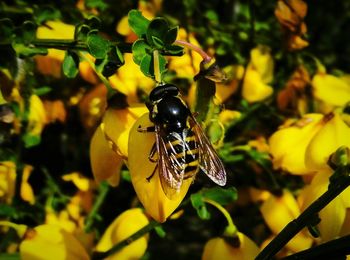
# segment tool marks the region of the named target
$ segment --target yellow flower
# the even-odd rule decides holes
[[[40,98],[36,95],[32,95],[30,98],[29,102],[30,102],[28,122],[27,131],[30,135],[36,136],[40,135],[46,123],[47,122],[45,109],[43,104]]]
[[[336,151],[340,146],[345,146],[350,147],[350,128],[342,119],[339,114],[331,114],[327,117],[331,118],[315,135],[310,142],[305,152],[305,162],[306,166],[310,169],[317,170],[328,168],[327,162],[330,155]]]
[[[146,226],[150,222],[140,208],[134,208],[125,211],[117,217],[107,229],[98,243],[96,247],[96,251],[104,252],[112,248],[112,246],[118,243],[133,234],[140,229]],[[134,241],[117,252],[105,259],[111,259],[122,260],[139,259],[143,256],[147,248],[148,239],[148,235],[144,235],[144,236]]]
[[[164,222],[173,212],[181,202],[185,196],[194,178],[191,178],[184,180],[179,193],[177,197],[171,200],[164,194],[159,177],[159,172],[157,168],[151,179],[147,180],[153,173],[157,164],[150,161],[148,157],[155,141],[155,133],[144,133],[138,132],[138,126],[145,127],[154,125],[149,120],[149,114],[147,113],[137,120],[130,132],[129,141],[129,148],[128,165],[130,172],[132,183],[138,197],[148,214],[154,219],[159,222]]]
[[[0,163],[0,201],[5,203],[10,204],[15,193],[16,177],[16,165],[11,161],[4,161]]]
[[[317,225],[321,235],[322,243],[333,239],[339,236],[341,230],[344,222],[346,213],[346,209],[344,203],[345,199],[347,202],[349,198],[345,198],[344,193],[334,199],[323,209],[318,214],[321,220],[321,222]],[[326,169],[317,173],[313,179],[310,185],[306,186],[300,195],[300,201],[302,202],[301,209],[304,210],[313,202],[321,196],[328,188],[329,182],[329,178],[332,174],[331,169]],[[347,188],[348,195],[349,194],[350,188]]]
[[[281,168],[293,174],[307,174],[313,172],[313,170],[306,167],[305,163],[306,151],[307,148],[312,139],[325,123],[325,121],[322,114],[306,114],[299,121],[292,125],[281,129],[277,131],[269,138],[270,152],[273,158],[273,164],[275,168]]]
[[[75,25],[66,24],[60,21],[47,21],[45,26],[38,27],[36,35],[38,39],[73,39],[74,35]],[[46,75],[51,75],[57,78],[61,76],[61,63],[64,59],[65,51],[61,50],[53,49],[49,49],[48,55],[44,56],[36,56],[35,59],[37,64],[38,70],[42,73]]]
[[[255,102],[263,100],[270,96],[273,92],[272,86],[266,85],[273,80],[273,75],[274,63],[272,58],[270,54],[270,50],[264,46],[259,46],[251,51],[251,59],[246,71],[243,84],[242,93],[243,98],[250,102]]]
[[[24,240],[20,243],[20,253],[21,259],[32,260],[41,260],[50,259],[63,260],[67,259],[78,260],[90,259],[88,255],[84,248],[74,236],[57,226],[44,224],[36,227],[33,229],[26,232]]]
[[[292,194],[288,191],[284,190],[282,195],[278,196],[272,195],[266,200],[265,200],[260,209],[261,212],[266,223],[273,233],[274,234],[278,234],[288,223],[296,218],[300,215],[300,210],[296,200]],[[286,246],[290,251],[297,252],[311,247],[313,240],[312,238],[302,231],[301,230]]]
[[[26,201],[32,205],[35,203],[35,199],[33,190],[31,186],[28,182],[29,177],[33,169],[33,167],[29,165],[25,165],[23,170],[22,177],[20,192],[20,195],[23,200]]]
[[[92,188],[91,187],[92,184],[90,180],[78,172],[72,172],[74,173],[67,174],[61,177],[65,181],[72,181],[79,190],[83,191],[87,191]]]
[[[236,260],[234,259],[241,260],[250,260],[255,258],[258,254],[260,250],[256,244],[252,240],[242,233],[238,231],[237,235],[239,239],[239,243],[240,243],[239,247],[235,247],[231,245],[222,238],[218,237],[209,240],[205,245],[204,250],[202,256],[202,260],[213,260],[217,259],[224,260],[229,259]]]
[[[313,78],[311,84],[312,84],[313,92],[314,96],[323,102],[332,106],[337,107],[343,107],[346,103],[350,101],[350,83],[343,79],[329,74],[327,74],[323,73],[317,73]]]
[[[127,96],[127,101],[129,105],[133,103],[138,102],[137,92],[141,87],[145,92],[149,92],[154,86],[154,81],[149,78],[144,76],[140,69],[138,65],[133,62],[131,54],[124,54],[125,64],[118,69],[117,73],[110,77],[109,76],[109,80],[113,88],[117,89],[120,92]]]
[[[144,105],[138,106],[128,107],[124,109],[107,109],[103,118],[101,125],[96,130],[91,140],[90,151],[91,164],[94,176],[97,181],[108,180],[110,184],[114,186],[118,185],[120,176],[119,173],[121,167],[124,159],[128,158],[128,142],[130,130],[136,120],[142,115],[148,111],[146,107]]]
[[[242,114],[238,111],[225,109],[221,113],[220,111],[219,117],[219,121],[225,126],[227,126],[231,124],[235,121],[239,119],[241,115]]]

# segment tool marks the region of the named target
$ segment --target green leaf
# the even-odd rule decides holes
[[[166,36],[165,34],[164,42],[166,45],[170,45],[174,43],[177,37],[179,27],[177,26],[175,27],[174,27],[167,31]]]
[[[12,43],[12,40],[14,36],[13,29],[14,31],[14,26],[11,20],[7,18],[2,18],[4,19],[0,19],[0,37],[1,41],[5,43],[10,44]]]
[[[90,33],[87,38],[87,44],[91,55],[98,59],[101,59],[105,57],[109,49],[110,44],[108,40],[105,39],[97,34],[94,34]]]
[[[153,77],[154,75],[153,64],[152,59],[153,61],[152,55],[148,54],[145,54],[142,58],[140,64],[140,68],[143,73],[148,77]]]
[[[20,253],[0,253],[0,260],[20,260],[21,258]]]
[[[166,51],[170,54],[176,56],[182,56],[184,53],[184,48],[181,46],[175,45],[171,45],[166,47]]]
[[[35,20],[37,24],[41,24],[49,20],[56,20],[61,18],[61,14],[59,10],[49,5],[40,5],[40,8],[39,6],[35,6],[34,9],[34,14]]]
[[[36,33],[37,25],[35,24],[31,21],[25,21],[22,25],[18,30],[18,32],[16,35],[16,41],[26,44],[28,44],[36,38]]]
[[[159,38],[155,36],[152,36],[152,40],[153,44],[156,49],[163,49],[164,47],[164,42]]]
[[[91,29],[99,29],[101,26],[101,22],[100,18],[99,18],[96,16],[91,16],[85,20],[84,24],[88,25]]]
[[[110,46],[109,50],[106,56],[102,59],[96,59],[95,64],[96,70],[99,72],[103,74],[103,76],[108,78],[114,74],[118,68],[124,64],[124,58],[122,54],[119,49],[115,46]]]
[[[155,47],[157,47],[157,42],[154,42],[154,39],[158,39],[163,43],[162,46],[163,46],[165,41],[165,37],[168,31],[168,27],[169,27],[167,22],[164,18],[158,17],[156,18],[154,18],[150,23],[147,29],[146,36],[147,42],[151,45]]]
[[[73,78],[78,74],[79,70],[79,57],[77,53],[68,50],[65,55],[62,65],[63,72],[65,76],[69,78]]]
[[[19,57],[31,57],[37,55],[47,55],[48,51],[46,48],[41,48],[29,47],[26,45],[22,43],[15,43],[15,41],[12,45],[13,48]]]
[[[164,238],[166,235],[166,233],[162,226],[156,226],[154,229],[159,237]]]
[[[86,41],[88,35],[91,30],[90,26],[89,26],[85,24],[81,24],[75,27],[74,38],[76,40]]]
[[[148,26],[149,26],[150,22],[149,20],[144,17],[140,11],[136,10],[131,10],[128,14],[128,22],[131,29],[139,38],[141,38],[146,34]]]
[[[108,4],[106,4],[104,0],[85,0],[85,6],[88,8],[97,8],[101,10],[101,11],[105,10],[108,6]]]
[[[201,219],[206,220],[210,218],[210,214],[208,211],[204,202],[201,194],[199,193],[195,193],[197,194],[192,194],[190,198],[192,206],[196,209],[198,215]]]
[[[22,139],[25,145],[25,148],[29,148],[37,145],[40,144],[41,140],[41,139],[40,135],[32,135],[28,133],[27,133],[22,136]]]
[[[37,95],[39,96],[44,95],[52,91],[52,88],[48,86],[43,86],[45,87],[36,88],[33,90],[33,94]]]
[[[140,65],[141,61],[145,54],[151,54],[152,52],[152,51],[151,47],[147,44],[145,40],[141,39],[139,39],[134,42],[132,46],[133,59],[136,64]]]
[[[237,200],[237,190],[233,187],[227,188],[227,189],[219,187],[216,187],[208,189],[203,189],[199,192],[203,198],[209,199],[217,202],[222,205],[226,205],[233,202]]]
[[[13,207],[9,205],[3,204],[1,204],[0,207],[0,217],[11,217],[9,216],[13,217],[17,215],[17,210]]]

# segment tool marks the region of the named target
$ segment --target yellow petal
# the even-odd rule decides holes
[[[16,177],[16,165],[11,161],[2,161],[4,162],[0,162],[0,200],[10,204],[15,193]]]
[[[321,234],[322,242],[325,242],[333,239],[337,237],[340,232],[345,219],[346,209],[343,203],[343,200],[341,196],[338,196],[323,209],[319,212],[319,216],[322,221],[317,225]],[[325,170],[321,171],[316,174],[306,192],[302,193],[303,198],[302,201],[303,201],[302,210],[304,210],[328,189],[329,182],[329,178],[332,174],[331,170]]]
[[[104,252],[110,249],[114,245],[128,237],[145,226],[150,222],[140,208],[133,208],[135,209],[130,209],[124,212],[117,217],[107,229],[98,243],[95,250]],[[107,258],[108,259],[122,260],[139,259],[143,256],[147,248],[148,239],[148,235],[144,235],[144,236],[134,241],[130,244],[123,248],[119,251]]]
[[[105,127],[104,131],[108,139],[114,143],[119,153],[124,157],[128,157],[128,143],[129,133],[131,128],[137,119],[143,114],[149,112],[145,105],[138,106],[128,107],[124,109],[107,109],[103,118],[103,122]]]
[[[226,109],[221,112],[220,111],[219,118],[220,122],[224,125],[226,126],[232,124],[232,123],[240,118],[241,114],[239,111],[231,110]]]
[[[90,186],[90,180],[78,172],[73,172],[73,173],[62,176],[62,179],[66,181],[72,181],[77,188],[82,191],[86,191],[89,190]]]
[[[310,169],[316,170],[320,170],[328,167],[327,163],[329,156],[337,150],[341,146],[345,146],[350,147],[350,128],[342,119],[339,114],[334,114],[334,117],[327,122],[322,128],[312,139],[307,147],[305,155],[305,160],[306,166]]]
[[[260,74],[256,70],[252,69],[248,69],[245,76],[243,85],[242,94],[243,98],[247,100],[249,102],[255,102],[263,100],[268,97],[273,93],[273,90],[271,86],[267,85],[263,82]]]
[[[26,234],[26,238],[21,242],[20,247],[20,251],[21,259],[32,260],[46,260],[52,259],[53,255],[56,260],[67,260],[65,259],[79,260],[90,259],[86,251],[74,236],[57,226],[53,225],[48,225],[44,224],[36,227],[32,230]]]
[[[323,74],[319,73],[314,76],[312,80],[312,84],[314,96],[324,102],[334,106],[343,106],[350,101],[350,84],[344,80],[335,76],[328,74]]]
[[[32,206],[35,202],[35,199],[33,190],[31,186],[28,182],[29,177],[33,169],[33,167],[29,165],[25,165],[23,170],[21,186],[20,191],[20,195],[23,200],[29,202]]]
[[[147,113],[137,120],[130,132],[129,143],[129,153],[128,162],[132,183],[139,199],[147,212],[151,217],[159,222],[164,222],[170,214],[171,215],[181,202],[185,196],[194,178],[191,178],[184,180],[178,197],[172,200],[166,197],[162,189],[159,177],[159,173],[158,169],[149,181],[147,179],[153,172],[157,164],[150,162],[148,157],[155,141],[155,133],[142,133],[137,131],[139,126],[144,127],[152,126],[153,125],[149,120],[149,114]]]
[[[90,147],[90,158],[92,170],[94,176],[96,181],[99,182],[105,180],[113,179],[113,183],[109,182],[112,186],[116,186],[119,184],[120,174],[120,170],[123,163],[122,157],[112,150],[105,137],[103,129],[103,124],[101,124],[96,130],[91,140]]]
[[[126,36],[130,34],[131,32],[131,30],[128,24],[128,18],[129,17],[125,16],[122,18],[121,19],[117,25],[116,30],[118,33],[124,36]]]
[[[29,122],[27,127],[27,131],[32,135],[40,135],[46,123],[46,115],[45,108],[40,98],[36,95],[32,95],[30,98],[29,116],[28,118]]]
[[[288,223],[298,217],[300,213],[300,210],[296,200],[292,194],[289,191],[285,190],[281,196],[277,196],[271,195],[269,199],[265,200],[260,209],[261,212],[265,221],[274,234],[278,234]],[[302,232],[300,232],[285,246],[289,249],[295,252],[309,248],[312,244],[312,238],[306,235]]]
[[[256,48],[252,49],[250,53],[251,57],[250,66],[252,66],[259,74],[263,83],[269,83],[273,80],[274,62],[272,56],[271,56],[269,47],[265,46],[259,46]]]
[[[258,254],[260,250],[256,244],[250,239],[242,233],[238,232],[237,234],[241,245],[237,248],[230,245],[222,238],[217,237],[209,240],[205,245],[204,250],[202,256],[202,260],[214,260],[218,259],[223,260],[229,259],[236,260],[234,259],[241,260],[250,260],[255,258]]]
[[[293,174],[306,174],[312,171],[305,166],[305,159],[306,149],[308,145],[317,132],[320,130],[324,123],[322,119],[324,115],[320,114],[307,114],[295,124],[289,127],[283,128],[277,131],[269,138],[270,152],[273,157],[273,164],[275,168],[281,168],[288,171]]]

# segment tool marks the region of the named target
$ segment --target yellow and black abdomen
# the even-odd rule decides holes
[[[194,134],[190,129],[186,128],[180,133],[174,132],[170,133],[167,137],[167,144],[166,146],[168,155],[172,166],[177,175],[183,174],[183,179],[191,178],[198,172],[199,168],[199,152],[198,143]]]

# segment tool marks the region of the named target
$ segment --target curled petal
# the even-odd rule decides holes
[[[260,74],[256,70],[252,69],[248,69],[244,78],[242,93],[243,98],[247,100],[249,102],[255,102],[263,100],[268,97],[273,93],[273,90],[271,86],[267,85],[263,82]]]
[[[90,147],[90,156],[92,171],[94,175],[96,181],[99,182],[103,180],[108,180],[112,186],[116,186],[119,184],[120,174],[120,170],[123,163],[122,157],[112,150],[105,137],[103,129],[103,124],[101,124],[96,130],[91,140]]]
[[[104,252],[110,249],[114,245],[125,239],[147,225],[150,222],[140,208],[133,208],[135,209],[130,209],[120,214],[106,230],[103,235],[101,239],[96,246],[96,250]],[[148,239],[148,235],[144,235],[144,236],[134,241],[128,245],[122,248],[121,250],[110,256],[106,259],[124,260],[135,259],[140,259],[144,254],[147,248]]]
[[[130,132],[129,141],[129,153],[128,162],[132,183],[138,197],[148,214],[154,219],[159,222],[164,222],[167,218],[179,205],[185,196],[194,178],[190,178],[183,181],[179,194],[175,199],[171,200],[164,194],[159,177],[159,172],[157,168],[151,179],[147,180],[153,173],[157,164],[150,161],[148,157],[155,141],[155,133],[144,133],[138,132],[138,126],[145,127],[154,125],[149,120],[149,113],[145,114],[136,121]]]

